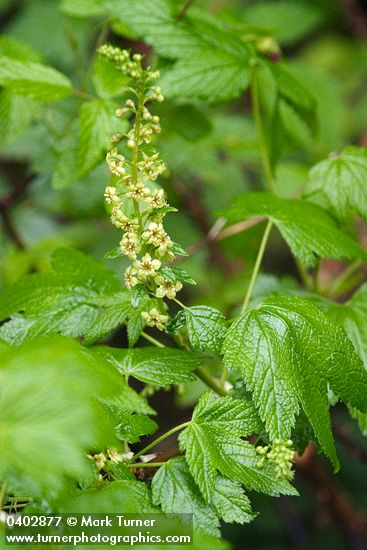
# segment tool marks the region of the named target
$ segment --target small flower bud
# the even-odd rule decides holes
[[[140,253],[141,246],[139,242],[139,238],[137,234],[133,232],[127,232],[123,237],[120,242],[120,249],[122,253],[127,256],[132,260],[135,260],[137,257],[137,253]]]
[[[137,270],[131,266],[125,270],[124,277],[124,281],[127,288],[131,288],[137,285],[138,284],[138,280],[136,276],[137,272]]]
[[[121,139],[122,135],[119,133],[117,134],[115,134],[111,136],[111,142],[114,143],[119,143]]]
[[[119,196],[118,196],[116,188],[111,186],[107,186],[105,190],[104,195],[105,201],[109,204],[119,205],[121,201],[120,200]]]
[[[158,190],[154,191],[151,196],[147,198],[147,202],[148,202],[151,208],[160,208],[166,205],[167,203],[164,197],[164,192],[163,188]]]
[[[156,290],[156,296],[160,298],[166,297],[170,299],[174,299],[176,297],[176,293],[181,290],[183,286],[181,282],[177,281],[175,283],[167,280],[160,276],[155,278],[156,284],[159,285]]]
[[[147,325],[151,327],[155,327],[159,329],[160,330],[164,330],[166,324],[168,320],[168,316],[160,314],[158,310],[155,307],[148,312],[142,312],[142,316]]]
[[[109,458],[111,462],[116,463],[122,462],[122,456],[116,449],[110,448],[107,450]]]
[[[159,260],[151,258],[150,254],[146,253],[143,257],[141,261],[139,260],[135,261],[133,265],[136,270],[137,268],[138,275],[141,280],[145,280],[147,277],[151,277],[156,275],[156,271],[161,267],[161,263]]]
[[[104,453],[97,453],[99,454],[92,455],[88,455],[90,459],[94,462],[99,470],[103,469],[104,465],[105,466],[107,459]]]

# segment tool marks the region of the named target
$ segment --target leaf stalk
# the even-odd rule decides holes
[[[145,454],[159,443],[178,431],[179,431],[187,427],[190,423],[191,422],[186,422],[176,426],[156,439],[151,443],[145,447],[140,451],[134,455],[128,464],[130,465],[134,463],[135,463],[136,459]]]
[[[273,224],[272,220],[268,220],[261,242],[251,277],[250,281],[243,304],[242,303],[241,313],[245,312],[248,306],[259,271],[264,254],[265,250]]]

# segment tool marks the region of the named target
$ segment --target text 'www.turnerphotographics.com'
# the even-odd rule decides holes
[[[29,515],[7,516],[5,523],[5,544],[10,545],[55,545],[59,544],[74,546],[82,544],[107,544],[112,546],[119,545],[160,544],[192,544],[193,540],[192,531],[192,514],[162,514],[154,513],[152,514],[73,514],[43,515]]]

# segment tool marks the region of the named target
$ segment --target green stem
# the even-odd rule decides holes
[[[136,144],[132,151],[131,164],[132,172],[131,170],[132,181],[132,185],[136,186],[138,182],[138,170],[137,163],[139,159],[139,144],[138,142],[142,120],[142,117],[144,105],[145,83],[144,78],[140,83],[138,95],[137,108],[134,127],[135,131]],[[138,201],[134,199],[133,200],[135,214],[138,218],[141,231],[143,229],[140,208]]]
[[[251,85],[251,92],[252,106],[256,127],[264,172],[266,178],[268,190],[276,194],[276,189],[273,177],[273,173],[270,161],[269,153],[265,135],[262,116],[258,82],[257,74],[256,73],[257,67],[255,64],[253,67]]]
[[[226,391],[220,383],[219,383],[207,373],[203,367],[199,367],[194,371],[198,378],[199,378],[209,387],[219,395],[224,396],[229,395],[229,392]],[[153,337],[145,332],[142,332],[141,335],[142,337],[157,347],[162,348],[167,347],[162,343],[157,340]]]
[[[261,102],[260,98],[257,74],[256,60],[252,70],[251,89],[251,96],[253,112],[259,143],[263,168],[267,183],[268,190],[276,194],[276,189],[273,177],[273,175],[263,122],[261,108]],[[253,290],[259,271],[267,243],[273,223],[271,220],[268,220],[260,245],[248,288],[241,309],[241,313],[247,309]]]
[[[13,504],[4,506],[3,505],[1,509],[4,510],[17,510],[17,509],[26,507],[29,504],[27,503],[21,503],[19,504]]]
[[[186,308],[186,306],[176,298],[173,298],[173,301],[177,303],[179,306],[185,310]]]
[[[224,389],[222,385],[209,375],[203,367],[198,367],[194,372],[204,383],[220,396],[226,396],[231,395],[229,394],[231,393]]]
[[[107,40],[110,28],[110,18],[108,17],[103,23],[100,31],[97,37],[93,50],[93,54],[81,83],[81,89],[84,90],[87,88],[89,80],[90,80],[95,61],[98,54],[98,50],[101,45]]]
[[[311,290],[313,286],[313,283],[312,278],[306,267],[301,263],[299,259],[295,258],[295,261],[298,272],[302,282],[306,288],[307,289]]]
[[[192,4],[193,4],[194,0],[186,0],[184,4],[180,10],[177,16],[177,19],[182,19],[186,12]]]
[[[155,440],[140,451],[134,455],[129,463],[130,464],[135,463],[136,459],[145,454],[159,443],[178,431],[179,431],[187,427],[190,423],[191,422],[186,422],[177,426],[176,426]]]
[[[352,275],[360,268],[364,261],[358,259],[351,263],[335,280],[329,292],[330,295],[333,296],[338,295],[343,288],[343,286]]]
[[[223,390],[225,389],[225,384],[227,380],[227,370],[225,366],[223,366],[223,368],[220,379],[220,387],[224,389]]]
[[[256,280],[261,264],[264,254],[267,243],[273,223],[271,220],[268,220],[262,239],[260,245],[258,253],[253,270],[250,281],[243,304],[241,310],[241,314],[247,309],[253,290]]]
[[[322,266],[320,257],[317,261],[317,264],[314,270],[313,281],[312,290],[317,294],[321,293],[320,292],[320,277]]]
[[[96,96],[90,94],[82,90],[81,90],[74,88],[72,89],[72,93],[76,96],[87,100],[96,99]]]
[[[127,467],[132,468],[158,468],[167,463],[163,462],[151,462],[145,463],[141,462],[143,463],[134,464],[136,463],[126,464]]]
[[[10,497],[12,496],[8,497],[8,501],[14,502],[17,503],[25,502],[27,503],[31,501],[32,499],[32,497]]]
[[[157,347],[161,348],[165,348],[166,346],[162,343],[157,340],[153,337],[145,332],[142,332],[141,335],[142,337]]]
[[[109,34],[110,26],[110,18],[107,18],[103,24],[100,33],[97,38],[94,50],[94,56],[92,60],[93,61],[99,48],[107,39]]]

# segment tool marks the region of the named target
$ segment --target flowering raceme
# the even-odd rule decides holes
[[[264,465],[266,460],[273,463],[278,478],[292,480],[294,476],[294,472],[292,469],[294,458],[293,440],[283,441],[275,438],[271,446],[258,446],[256,449],[257,454],[261,457],[257,463],[258,468],[262,468]]]
[[[142,66],[143,55],[137,54],[131,55],[128,51],[107,44],[99,47],[99,54],[114,62],[117,69],[124,75],[132,79],[133,85],[125,89],[128,96],[123,107],[117,109],[115,113],[118,118],[127,116],[132,125],[126,134],[117,133],[111,137],[112,149],[107,153],[106,162],[113,176],[111,184],[106,187],[104,195],[106,203],[110,206],[111,223],[123,232],[119,245],[119,254],[126,256],[132,263],[125,271],[124,281],[127,288],[132,289],[139,284],[144,284],[149,294],[159,299],[160,310],[154,308],[141,314],[147,325],[163,330],[169,318],[163,298],[174,299],[183,286],[178,277],[167,278],[167,272],[161,273],[160,268],[175,259],[174,243],[165,230],[163,222],[166,213],[173,210],[165,199],[164,190],[157,186],[156,180],[166,170],[166,166],[152,145],[152,141],[161,131],[160,118],[149,111],[148,104],[164,101],[161,89],[153,84],[159,76],[159,72]],[[119,149],[119,144],[123,150],[123,154]]]

